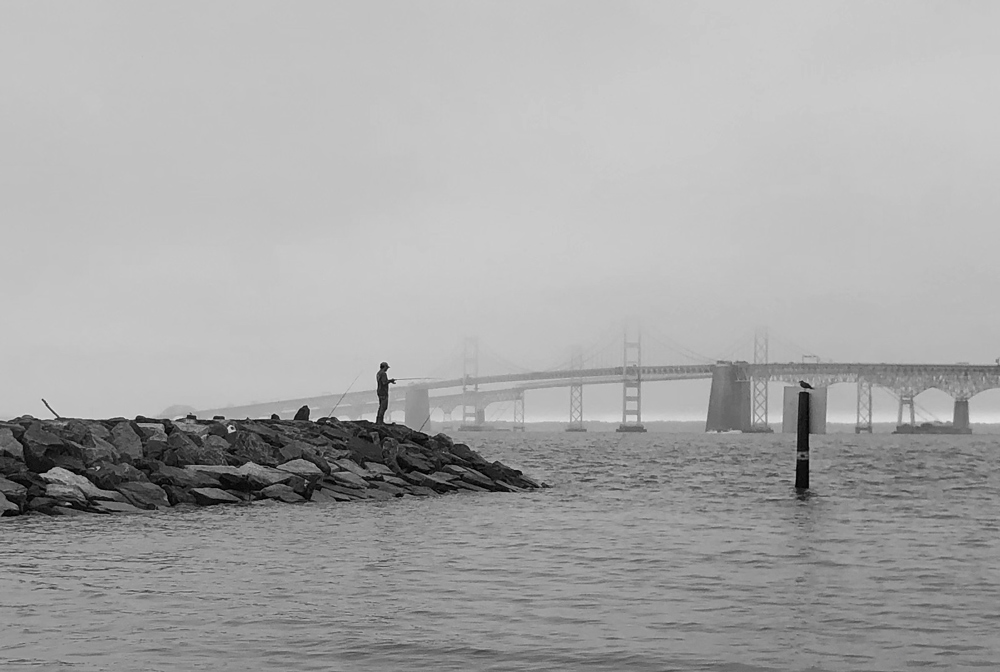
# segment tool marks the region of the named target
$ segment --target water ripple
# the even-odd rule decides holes
[[[805,498],[793,490],[794,447],[788,436],[524,434],[470,435],[472,447],[556,485],[552,489],[516,495],[480,494],[336,505],[222,507],[115,517],[2,519],[0,530],[0,666],[5,670],[240,670],[264,668],[307,670],[706,670],[730,672],[1000,667],[1000,645],[994,642],[1000,615],[1000,570],[997,565],[1000,481],[994,466],[995,445],[986,437],[816,436],[813,449],[813,491]]]

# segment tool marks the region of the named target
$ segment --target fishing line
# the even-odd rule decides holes
[[[351,384],[338,400],[333,408],[328,415],[328,417],[332,417],[334,412],[363,373],[363,371],[359,373]]]

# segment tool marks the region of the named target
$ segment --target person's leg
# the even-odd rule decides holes
[[[388,397],[379,397],[379,404],[376,421],[376,424],[384,424],[384,416],[387,409],[388,403]]]

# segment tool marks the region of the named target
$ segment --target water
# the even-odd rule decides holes
[[[1000,669],[1000,593],[998,436],[915,437],[834,435],[813,438],[813,491],[803,499],[792,490],[793,436],[734,435],[494,434],[463,436],[474,448],[554,484],[552,489],[525,494],[480,494],[335,505],[224,507],[123,517],[4,519],[0,531],[0,669],[15,670],[706,670],[734,672],[768,670]]]

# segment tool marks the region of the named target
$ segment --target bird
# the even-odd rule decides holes
[[[814,389],[812,385],[805,381],[800,380],[799,383],[800,387],[804,389]]]

